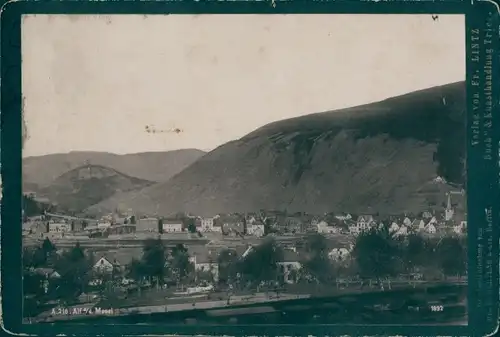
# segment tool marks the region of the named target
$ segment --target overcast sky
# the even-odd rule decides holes
[[[465,23],[463,15],[440,15],[436,21],[429,15],[177,15],[161,16],[123,15],[109,16],[29,15],[24,18],[22,27],[23,79],[24,110],[29,138],[25,143],[24,156],[85,150],[127,153],[193,148],[210,150],[228,141],[236,139],[269,122],[311,113],[363,104],[427,87],[465,80]],[[146,133],[146,125],[162,132]]]

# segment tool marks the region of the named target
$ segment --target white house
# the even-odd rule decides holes
[[[403,225],[407,226],[407,227],[411,226],[412,222],[408,217],[405,217],[403,221]]]
[[[339,228],[338,227],[330,226],[324,221],[320,221],[320,222],[316,224],[317,229],[318,233],[331,234],[337,233],[339,232]]]
[[[189,258],[189,260],[194,266],[195,271],[209,271],[213,274],[214,281],[218,281],[219,271],[219,267],[217,261],[217,256],[212,256],[210,251],[207,253],[199,253],[194,255]]]
[[[179,220],[164,220],[162,224],[162,228],[164,233],[178,233],[183,231],[183,225],[181,221]]]
[[[400,227],[397,223],[393,222],[392,222],[391,226],[389,228],[389,232],[394,233],[396,233],[400,228]]]
[[[66,223],[49,223],[49,232],[51,233],[55,233],[70,232],[71,230],[71,225]]]
[[[350,253],[348,249],[344,248],[333,248],[328,254],[329,258],[335,261],[339,262],[344,261],[349,257]]]
[[[466,231],[467,227],[467,221],[461,221],[460,224],[456,225],[453,227],[453,231],[457,234],[462,234]]]
[[[351,223],[353,224],[349,224],[348,229],[349,229],[349,233],[352,235],[356,235],[360,234],[360,231],[361,233],[359,226],[355,223]]]
[[[433,223],[430,223],[426,226],[425,231],[430,234],[435,234],[436,232],[436,228]]]
[[[407,236],[408,234],[408,227],[405,225],[401,225],[403,226],[400,226],[398,230],[395,233],[396,236]]]
[[[375,222],[373,216],[369,215],[363,215],[359,216],[356,222],[357,227],[358,225],[359,231],[364,231],[370,229]]]
[[[420,219],[415,219],[412,224],[411,227],[413,229],[417,231],[421,231],[424,230],[426,224],[425,224],[424,220]]]
[[[114,270],[115,267],[114,264],[106,259],[106,257],[102,257],[94,264],[93,269],[93,270],[99,273],[105,274],[110,273]]]
[[[252,224],[247,226],[247,234],[255,236],[260,237],[264,236],[264,224],[254,223]]]
[[[213,231],[214,223],[214,218],[201,218],[199,222],[199,230],[205,232],[209,232]]]

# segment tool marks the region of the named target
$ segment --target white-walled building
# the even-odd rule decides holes
[[[344,261],[348,259],[350,254],[349,250],[346,248],[333,248],[328,254],[329,258],[335,261],[340,262]]]
[[[108,261],[105,257],[102,257],[94,264],[93,269],[96,272],[104,274],[111,273],[114,269],[115,268],[112,262]]]
[[[337,233],[341,230],[337,227],[331,226],[329,226],[327,222],[323,221],[318,222],[316,225],[318,233],[327,234],[332,234]]]
[[[401,225],[403,226],[400,226],[398,230],[395,233],[396,236],[407,236],[409,234],[408,227],[405,225]]]
[[[99,222],[97,225],[98,228],[101,229],[105,229],[111,227],[111,222]]]
[[[255,236],[260,237],[264,236],[265,232],[264,231],[264,226],[265,225],[261,224],[253,223],[255,224],[248,225],[247,228],[247,234]]]
[[[54,223],[50,222],[49,225],[49,232],[52,233],[57,233],[70,232],[71,230],[71,225],[66,223]]]
[[[178,220],[164,220],[162,224],[162,228],[164,233],[179,233],[183,231],[183,225],[182,221]]]
[[[214,231],[215,219],[214,217],[210,217],[206,218],[201,218],[197,219],[196,224],[197,230],[201,232],[210,232]]]
[[[189,260],[194,266],[195,271],[207,271],[211,272],[215,281],[217,281],[219,276],[219,267],[217,261],[217,256],[214,251],[214,255],[209,249],[208,252],[198,253],[193,255],[189,257]]]
[[[391,226],[389,228],[389,232],[394,233],[396,233],[400,228],[400,227],[396,222],[392,222]]]
[[[435,234],[436,232],[436,228],[433,223],[430,223],[426,226],[425,231],[426,232],[430,234]]]

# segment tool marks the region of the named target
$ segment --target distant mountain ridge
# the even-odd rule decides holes
[[[167,180],[174,175],[178,173],[205,154],[205,152],[195,149],[185,149],[180,150],[161,152],[147,152],[141,153],[120,155],[103,152],[74,152],[23,158],[23,184],[25,190],[32,191],[51,184],[57,178],[66,172],[87,164],[96,165],[101,165],[118,171],[130,176],[151,181],[163,182]]]
[[[41,189],[39,193],[42,197],[47,197],[51,202],[55,202],[60,209],[75,212],[80,212],[92,205],[112,196],[116,193],[139,189],[152,185],[153,182],[129,176],[110,168],[100,165],[86,165],[71,170],[58,177],[50,186]]]
[[[202,215],[255,211],[260,209],[298,211],[313,213],[339,211],[380,213],[417,212],[434,207],[443,202],[448,191],[464,185],[466,141],[465,117],[466,107],[464,81],[414,92],[374,103],[346,109],[312,114],[268,124],[237,140],[229,142],[210,152],[167,181],[149,186],[139,191],[119,193],[87,210],[99,213],[122,206],[131,208],[140,213],[166,215],[181,211]],[[437,185],[432,182],[438,175],[451,183]]]

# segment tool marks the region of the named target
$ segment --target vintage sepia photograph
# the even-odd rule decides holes
[[[21,23],[23,119],[23,319],[25,323],[152,324],[335,324],[468,325],[467,298],[467,267],[465,15],[290,14],[286,15],[29,15],[24,15]]]

